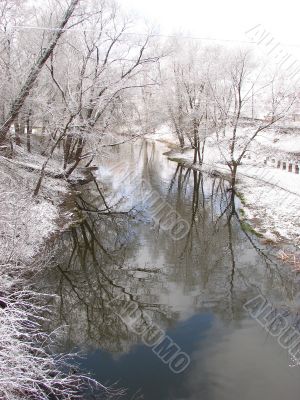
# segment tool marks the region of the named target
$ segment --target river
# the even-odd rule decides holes
[[[292,368],[289,354],[267,330],[264,326],[250,316],[244,305],[257,296],[262,296],[294,326],[297,322],[297,315],[299,308],[299,279],[289,266],[282,265],[276,256],[277,248],[266,244],[254,235],[240,219],[239,202],[236,198],[233,203],[225,181],[217,177],[202,176],[199,172],[189,170],[168,159],[163,153],[168,150],[164,144],[143,140],[112,147],[109,157],[102,160],[95,181],[81,188],[82,192],[76,199],[83,220],[52,243],[53,265],[39,282],[40,290],[57,294],[49,325],[51,331],[64,324],[62,343],[57,352],[81,351],[85,356],[77,360],[79,370],[88,372],[104,384],[114,384],[127,389],[124,400],[258,400],[298,400],[300,391],[299,367]],[[150,319],[152,324],[160,328],[190,359],[189,365],[180,373],[173,372],[168,362],[163,362],[153,350],[143,342],[142,335],[133,330],[115,311],[112,302],[120,295],[136,305],[140,313]],[[143,193],[145,183],[187,223],[188,229],[180,239],[157,223]]]

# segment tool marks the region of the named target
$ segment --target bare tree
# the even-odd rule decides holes
[[[206,139],[211,133],[214,126],[214,121],[211,115],[211,108],[210,89],[207,81],[206,72],[209,49],[200,47],[198,43],[187,43],[183,42],[185,46],[176,44],[176,51],[172,58],[171,62],[166,67],[164,73],[166,77],[163,88],[168,118],[171,125],[178,138],[181,147],[183,148],[186,140],[194,150],[194,163],[203,162]]]
[[[235,189],[237,170],[250,146],[261,132],[265,131],[286,116],[295,102],[296,96],[294,88],[290,90],[279,85],[281,80],[278,75],[271,76],[267,74],[262,76],[262,67],[254,64],[251,52],[238,50],[232,53],[226,68],[224,68],[222,73],[212,74],[209,77],[210,86],[212,95],[215,105],[214,120],[217,131],[217,143],[219,151],[223,160],[229,168],[231,173],[231,181],[232,189]],[[263,111],[263,115],[254,120],[252,117],[252,107],[254,99],[264,104]],[[219,134],[223,130],[223,135]]]
[[[75,35],[66,37],[65,43],[51,58],[47,67],[61,105],[60,113],[68,121],[71,115],[76,114],[72,123],[68,125],[64,140],[64,160],[63,165],[67,178],[86,156],[83,152],[85,147],[89,144],[87,138],[98,138],[98,143],[115,120],[115,116],[124,105],[125,98],[130,98],[132,92],[148,86],[153,86],[157,83],[151,78],[145,79],[145,71],[150,64],[155,64],[159,58],[151,49],[151,33],[144,37],[128,35],[132,22],[128,17],[124,16],[115,4],[103,2],[98,3],[92,2],[93,8],[93,15],[89,20],[89,30],[84,30],[85,24],[81,24],[82,30]]]

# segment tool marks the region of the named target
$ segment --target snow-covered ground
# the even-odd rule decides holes
[[[300,176],[295,174],[269,167],[256,167],[248,165],[243,165],[239,167],[238,180],[238,190],[243,194],[245,201],[243,208],[244,208],[246,218],[256,226],[257,230],[269,239],[277,241],[282,238],[290,241],[299,247],[300,245]]]
[[[237,181],[237,190],[243,197],[243,209],[247,220],[266,238],[273,241],[287,240],[300,248],[300,175],[263,164],[263,160],[269,155],[276,156],[276,154],[286,154],[286,160],[295,158],[290,152],[300,151],[300,137],[285,135],[279,136],[276,132],[270,131],[259,136],[251,148],[251,159],[246,158],[238,168]],[[224,161],[224,155],[213,140],[209,140],[207,146],[202,170],[209,172],[216,171],[229,175],[229,170]],[[159,140],[170,144],[172,148],[178,143],[176,136],[165,127],[156,135],[150,135],[149,139]],[[172,158],[180,159],[189,165],[193,164],[193,150],[187,149],[183,152],[172,150]],[[243,129],[239,131],[240,137],[245,137],[247,130]]]
[[[286,153],[286,157],[294,157],[292,156],[295,152],[300,154],[300,134],[280,134],[273,130],[260,134],[256,139],[256,142],[263,147],[267,151],[268,149],[271,154],[275,152],[281,154]]]
[[[43,157],[38,162],[35,156],[26,155],[23,159],[19,153],[14,160],[10,160],[0,156],[1,207],[0,214],[1,225],[0,232],[0,242],[1,248],[0,263],[4,265],[7,261],[25,265],[30,264],[44,242],[57,228],[57,222],[59,214],[58,208],[63,196],[67,195],[68,189],[67,182],[46,176],[43,180],[40,193],[37,197],[33,196],[34,189],[39,179],[39,172],[41,168]],[[31,169],[24,168],[25,165]],[[34,173],[31,168],[34,168]]]
[[[67,182],[46,176],[43,182],[38,196],[33,196],[34,189],[38,180],[40,167],[45,158],[41,157],[37,160],[36,156],[27,155],[22,157],[21,153],[16,155],[16,159],[10,159],[0,156],[0,180],[1,188],[0,199],[1,203],[0,216],[0,331],[1,338],[0,359],[0,372],[1,378],[0,399],[14,399],[45,398],[43,394],[43,386],[58,394],[57,398],[62,398],[61,393],[65,387],[59,383],[74,384],[74,377],[66,377],[58,370],[59,359],[49,353],[47,347],[50,343],[50,339],[47,334],[42,331],[41,324],[47,308],[46,301],[43,296],[30,290],[30,277],[47,267],[47,257],[52,256],[43,254],[43,260],[37,257],[46,240],[58,229],[58,216],[63,217],[58,208],[68,192]]]

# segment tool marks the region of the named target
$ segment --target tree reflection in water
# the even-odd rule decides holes
[[[190,225],[189,233],[181,241],[174,241],[157,226],[153,226],[147,210],[147,204],[139,204],[138,189],[133,182],[125,182],[130,188],[130,202],[120,200],[117,207],[111,208],[109,201],[109,187],[113,186],[111,180],[104,189],[95,179],[77,198],[77,205],[83,218],[81,223],[64,233],[56,244],[57,253],[55,266],[43,280],[43,289],[58,294],[51,319],[51,329],[65,324],[65,346],[85,348],[100,348],[113,353],[127,353],[132,346],[140,341],[112,311],[109,302],[122,292],[138,305],[140,311],[148,314],[164,330],[187,318],[204,310],[209,310],[226,321],[240,321],[244,316],[243,304],[260,292],[279,308],[290,308],[299,290],[296,285],[294,274],[285,267],[279,265],[269,248],[265,249],[256,237],[244,230],[238,209],[238,201],[233,192],[229,191],[226,182],[217,177],[210,177],[194,170],[162,160],[161,152],[156,150],[156,143],[143,142],[114,150],[114,158],[107,167],[130,154],[129,168],[134,168],[139,177],[146,179],[165,201],[169,202]],[[162,179],[162,161],[167,172]]]

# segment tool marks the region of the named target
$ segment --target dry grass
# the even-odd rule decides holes
[[[298,270],[300,273],[300,255],[298,254],[292,253],[288,253],[282,250],[280,250],[277,255],[277,257],[281,259],[285,264],[288,264],[292,266],[293,267],[293,271],[297,272]]]

